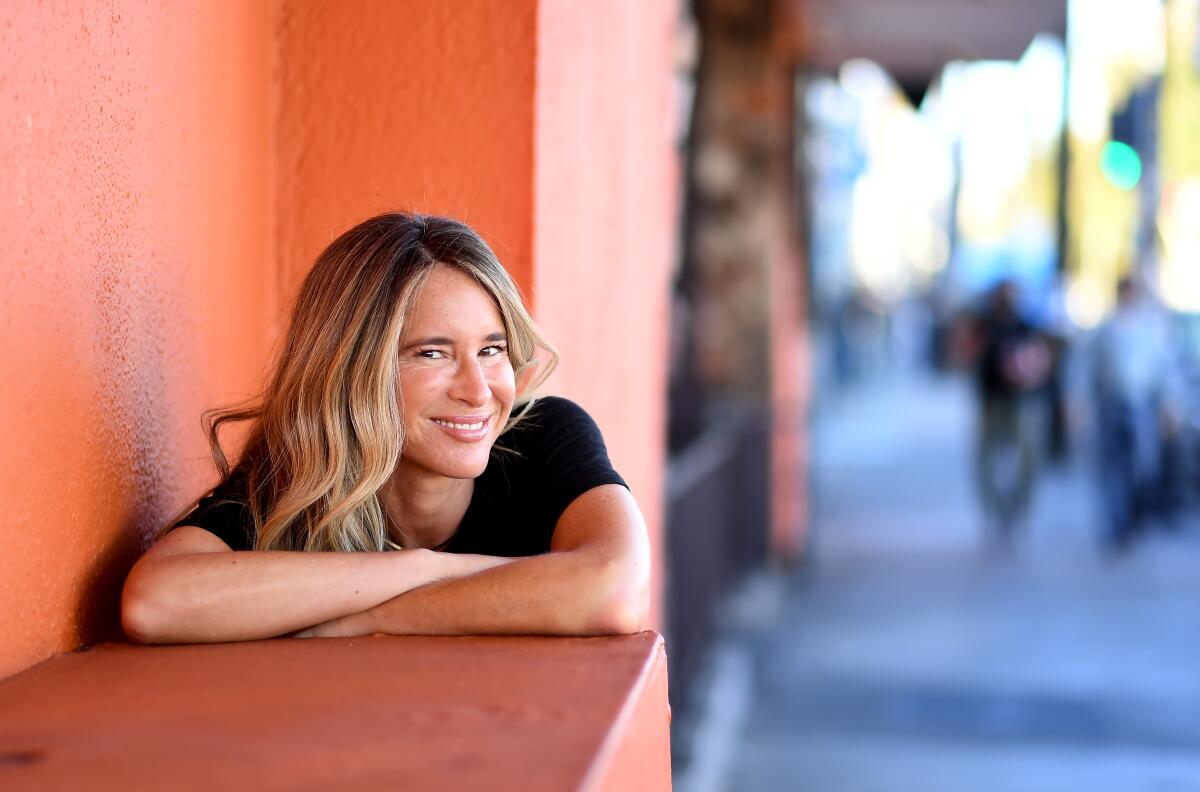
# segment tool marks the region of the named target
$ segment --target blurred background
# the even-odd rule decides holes
[[[698,54],[676,318],[695,354],[673,358],[668,556],[678,786],[682,789],[979,790],[1200,789],[1200,686],[1197,682],[1200,570],[1197,302],[1200,297],[1200,3],[1189,0],[974,2],[943,0],[746,3],[701,0],[691,6]],[[769,426],[772,477],[754,470],[757,427]],[[736,519],[716,507],[714,489],[741,480]],[[753,361],[755,332],[771,337],[772,362]],[[793,408],[805,416],[795,450],[786,437]],[[780,392],[796,359],[803,388]],[[766,519],[761,545],[747,538],[754,519]],[[724,537],[698,543],[697,526],[708,524]],[[771,318],[794,311],[804,318],[797,329]],[[783,270],[790,256],[798,262],[799,285]],[[753,276],[767,285],[753,298],[744,293]]]
[[[253,394],[307,264],[336,234],[372,213],[396,208],[456,215],[481,230],[513,274],[563,361],[547,389],[576,399],[596,417],[645,514],[655,550],[655,627],[668,637],[675,783],[682,790],[1200,790],[1200,381],[1200,0],[346,0],[146,3],[74,1],[0,8],[0,189],[5,282],[0,283],[0,488],[9,510],[0,528],[0,678],[82,645],[120,637],[116,608],[124,575],[157,526],[213,482],[199,412]]]

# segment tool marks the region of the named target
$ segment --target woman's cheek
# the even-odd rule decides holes
[[[502,363],[498,362],[490,371],[491,388],[498,397],[503,396],[506,403],[511,404],[515,393],[515,374],[510,364],[506,361]]]

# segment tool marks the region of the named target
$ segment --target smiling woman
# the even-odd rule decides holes
[[[648,545],[641,515],[624,482],[611,466],[598,428],[583,410],[566,399],[531,397],[557,359],[530,317],[513,282],[483,240],[458,220],[388,213],[348,230],[318,257],[303,285],[269,384],[257,402],[208,415],[209,435],[220,484],[171,525],[136,564],[125,583],[121,617],[128,636],[139,642],[228,641],[295,635],[519,633],[600,634],[641,630],[648,604]],[[222,424],[250,421],[250,437],[237,465],[231,468],[217,436]]]

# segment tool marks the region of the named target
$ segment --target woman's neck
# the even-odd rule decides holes
[[[475,483],[470,479],[455,479],[442,476],[421,476],[403,472],[398,468],[378,493],[381,504],[392,528],[393,538],[405,548],[437,548],[447,543],[456,531],[470,503]]]

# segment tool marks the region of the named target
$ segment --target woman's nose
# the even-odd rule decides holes
[[[481,406],[487,403],[491,396],[491,391],[483,368],[479,360],[474,357],[469,360],[461,363],[457,367],[449,395],[453,399],[476,406]]]

